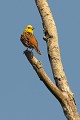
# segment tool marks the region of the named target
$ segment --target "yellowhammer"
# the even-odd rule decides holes
[[[25,46],[31,49],[32,48],[33,50],[34,48],[36,52],[41,55],[41,53],[38,47],[38,43],[36,39],[36,38],[33,33],[34,31],[34,30],[33,26],[29,25],[24,29],[24,30],[22,34],[21,35],[20,39],[24,46]]]

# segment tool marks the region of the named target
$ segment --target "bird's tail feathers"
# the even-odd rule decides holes
[[[41,54],[41,53],[39,49],[37,48],[35,48],[35,50],[40,56]]]

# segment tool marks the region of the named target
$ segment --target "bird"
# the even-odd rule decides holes
[[[29,47],[31,49],[33,49],[31,50],[35,49],[36,53],[40,55],[41,55],[41,53],[39,49],[38,43],[36,37],[34,35],[34,27],[31,25],[27,25],[22,34],[21,35],[20,39],[24,46],[27,47],[27,51]]]

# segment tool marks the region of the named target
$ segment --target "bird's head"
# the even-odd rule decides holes
[[[34,30],[33,26],[29,25],[24,29],[24,32],[27,32],[33,34]]]

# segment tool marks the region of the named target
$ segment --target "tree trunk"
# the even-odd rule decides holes
[[[32,54],[31,52],[27,51],[24,52],[29,61],[35,70],[39,77],[50,91],[56,98],[60,103],[63,109],[65,115],[68,120],[80,120],[80,118],[77,111],[76,104],[74,99],[74,95],[70,89],[70,87],[69,87],[67,79],[63,68],[61,60],[59,47],[58,40],[58,36],[56,26],[51,12],[47,2],[46,0],[35,0],[35,2],[37,6],[42,19],[43,26],[44,30],[44,35],[45,33],[44,40],[46,41],[48,54],[49,59],[51,66],[52,71],[54,79],[55,79],[56,85],[52,82],[44,70],[44,69],[41,62],[36,59]]]

